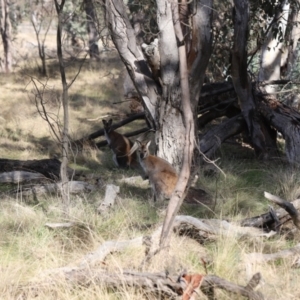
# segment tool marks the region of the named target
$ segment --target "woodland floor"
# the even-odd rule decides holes
[[[61,200],[59,196],[26,197],[18,193],[13,196],[9,192],[14,188],[7,184],[0,185],[1,198],[0,203],[0,299],[17,299],[18,291],[15,287],[45,275],[51,269],[71,265],[106,241],[131,239],[154,231],[163,222],[163,214],[150,203],[150,189],[147,181],[139,179],[126,183],[122,179],[139,175],[133,170],[121,170],[114,167],[110,151],[107,147],[97,150],[88,147],[79,153],[74,153],[70,159],[70,166],[85,173],[92,184],[98,183],[96,191],[72,197],[69,220],[85,226],[61,230],[50,230],[45,223],[61,221]],[[239,239],[223,235],[216,241],[200,244],[185,236],[173,236],[168,257],[156,256],[145,271],[150,272],[168,272],[174,276],[184,270],[193,273],[212,274],[244,286],[255,272],[262,272],[263,284],[259,289],[267,299],[289,300],[300,299],[300,270],[291,267],[295,257],[277,260],[272,262],[255,264],[248,275],[246,267],[246,254],[255,252],[272,253],[285,249],[299,243],[299,233],[291,230],[285,234],[277,235],[273,238]],[[196,185],[207,193],[211,201],[210,205],[191,206],[185,203],[179,213],[201,218],[237,220],[258,215],[267,211],[269,204],[264,197],[264,190],[287,200],[298,199],[300,194],[300,175],[298,167],[291,167],[281,158],[264,161],[256,160],[252,149],[238,145],[233,141],[224,144],[218,152],[216,164],[222,169],[223,173],[213,170],[209,167],[201,168]],[[50,131],[48,125],[37,112],[34,100],[32,78],[37,78],[44,89],[47,109],[55,116],[61,116],[58,99],[61,88],[58,64],[54,59],[47,60],[49,79],[40,78],[37,71],[38,59],[29,59],[24,62],[19,61],[17,71],[10,75],[0,74],[0,104],[2,108],[0,115],[0,158],[19,159],[24,160],[60,157],[60,148]],[[122,119],[122,115],[129,112],[128,103],[112,104],[124,100],[123,89],[124,68],[115,50],[102,53],[100,62],[85,61],[82,70],[70,90],[70,130],[72,139],[77,139],[102,128],[102,118],[112,117],[116,122]],[[34,299],[149,299],[139,291],[124,286],[117,294],[96,284],[86,288],[70,289],[63,281],[60,287],[44,292]],[[111,254],[102,264],[109,270],[138,270],[144,257],[144,249],[130,247],[123,252]],[[117,184],[120,188],[117,205],[105,215],[99,215],[96,210],[103,198],[106,184]],[[68,69],[68,81],[76,74],[80,62],[74,60]],[[136,130],[144,126],[143,121],[137,121],[123,128],[120,132]],[[219,290],[217,299],[239,299],[223,292]],[[26,39],[28,35],[19,37],[19,43]],[[197,299],[206,299],[200,292]]]

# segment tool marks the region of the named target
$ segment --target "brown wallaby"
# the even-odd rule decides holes
[[[119,133],[118,133],[112,129],[112,119],[108,120],[110,121],[102,120],[104,127],[104,131],[107,142],[113,153],[113,160],[116,166],[121,168],[128,167],[134,167],[137,163],[136,159],[136,155],[135,153],[131,154],[129,154],[131,147],[132,149],[133,144],[131,140]]]
[[[149,146],[152,141],[145,142],[141,142],[137,140],[136,141],[130,152],[130,154],[137,150],[140,164],[149,180],[153,191],[154,201],[158,200],[160,201],[166,198],[170,198],[175,188],[178,178],[177,172],[171,164],[166,160],[156,156],[150,155],[149,150]]]

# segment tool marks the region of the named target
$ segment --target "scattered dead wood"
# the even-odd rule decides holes
[[[296,246],[291,248],[282,250],[275,253],[261,253],[257,252],[253,253],[245,254],[244,261],[245,259],[246,272],[248,275],[253,274],[253,270],[255,269],[255,265],[269,262],[278,260],[279,259],[294,258],[293,262],[291,262],[291,267],[295,268],[299,267],[300,248],[300,244],[299,242]]]
[[[255,274],[246,286],[237,285],[217,276],[211,275],[207,275],[182,273],[180,276],[170,275],[163,273],[152,273],[122,270],[118,270],[118,272],[109,272],[104,261],[108,255],[114,252],[119,252],[129,247],[138,247],[145,245],[153,248],[158,246],[162,227],[158,227],[151,236],[145,237],[141,236],[131,240],[116,241],[106,241],[94,251],[86,255],[73,266],[69,266],[50,270],[48,270],[31,281],[30,283],[18,288],[19,292],[19,297],[37,296],[45,290],[48,292],[55,288],[62,283],[68,284],[70,288],[81,286],[89,287],[91,285],[98,285],[115,290],[122,289],[126,287],[136,288],[145,295],[151,295],[160,299],[178,299],[178,298],[186,300],[191,299],[196,290],[200,288],[203,293],[211,300],[215,299],[215,289],[222,289],[229,293],[240,295],[249,299],[258,300],[264,299],[262,294],[254,290],[261,281],[261,277],[259,273]],[[210,224],[206,224],[202,223],[204,230],[219,234],[230,225],[222,226],[214,221]],[[188,216],[177,216],[176,221],[177,230],[181,223],[189,223],[197,227],[196,219]],[[73,226],[73,223],[48,223],[45,225],[52,229],[59,228],[68,228]],[[231,227],[227,233],[234,231],[235,227]]]
[[[180,215],[175,218],[174,230],[180,234],[184,234],[189,236],[197,241],[202,242],[209,240],[216,240],[220,235],[224,235],[233,236],[237,238],[250,237],[265,237],[269,238],[277,233],[273,231],[269,233],[266,233],[259,229],[258,228],[244,227],[234,223],[231,223],[225,220],[213,219],[199,219],[189,216],[184,215]]]
[[[22,188],[21,192],[23,196],[29,196],[33,195],[34,196],[46,194],[61,193],[62,189],[62,183],[60,182],[58,183],[47,184],[39,185],[35,185],[27,187]],[[86,182],[80,181],[69,181],[68,184],[68,192],[72,194],[77,194],[85,192],[90,192],[96,189],[96,187]],[[20,192],[20,190],[19,189],[14,192]]]
[[[214,291],[216,288],[222,289],[230,293],[239,295],[247,298],[252,300],[263,300],[264,298],[263,294],[258,291],[255,291],[255,288],[260,284],[261,280],[261,273],[255,273],[246,286],[237,285],[217,276],[210,275],[206,275],[203,280],[201,287],[201,291],[207,296],[209,300],[216,300]]]
[[[272,261],[279,259],[286,258],[292,256],[300,255],[300,244],[299,242],[296,246],[291,248],[279,251],[280,252],[266,254],[262,253],[252,253],[246,254],[246,260],[250,263],[262,263]]]
[[[187,284],[182,277],[168,275],[165,273],[147,273],[123,270],[113,273],[98,267],[93,269],[87,268],[76,269],[72,268],[66,268],[59,273],[53,274],[46,280],[32,283],[19,288],[19,296],[25,297],[29,295],[37,297],[44,290],[50,291],[62,282],[67,283],[70,287],[75,286],[81,286],[88,287],[91,285],[98,285],[115,290],[122,289],[125,287],[132,287],[137,289],[145,295],[151,295],[160,299],[178,299],[178,296],[186,300],[191,298],[193,292],[200,287],[201,291],[207,296],[209,300],[215,300],[215,289],[222,289],[229,293],[243,296],[251,300],[263,300],[264,298],[260,292],[254,290],[261,281],[261,277],[260,273],[255,274],[246,286],[237,285],[217,276],[211,275],[202,276],[201,274],[185,275],[184,279],[191,278],[192,285]]]

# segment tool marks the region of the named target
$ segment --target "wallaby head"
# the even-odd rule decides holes
[[[149,148],[149,147],[151,143],[151,141],[146,142],[148,143],[143,143],[139,141],[135,141],[138,143],[138,148],[139,158],[143,160],[144,159],[145,159],[150,155]]]
[[[142,142],[137,140],[130,152],[131,153],[137,150],[139,158],[140,163],[145,173],[148,177],[152,187],[154,199],[162,200],[164,198],[170,198],[175,187],[177,182],[178,178],[175,168],[166,160],[156,156],[150,154],[149,148],[151,141],[146,142]]]
[[[124,167],[135,166],[137,162],[136,161],[136,154],[129,154],[130,150],[131,149],[133,144],[131,140],[130,140],[122,134],[118,133],[112,129],[112,119],[108,120],[110,121],[102,120],[104,127],[104,131],[107,142],[113,153],[113,158],[114,162],[117,167]]]
[[[111,128],[113,120],[111,119],[108,121],[107,122],[104,118],[102,121],[104,126],[104,130],[107,134],[108,133],[113,129]]]

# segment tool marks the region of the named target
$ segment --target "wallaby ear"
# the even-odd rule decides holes
[[[102,122],[104,126],[108,123],[107,122],[104,118],[102,121]]]
[[[128,154],[126,155],[128,156],[132,155],[139,147],[140,145],[140,141],[136,140],[133,145]]]
[[[109,126],[111,126],[113,121],[111,118],[108,122]]]
[[[146,145],[147,150],[148,149],[151,143],[151,140],[149,140]]]

